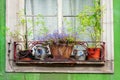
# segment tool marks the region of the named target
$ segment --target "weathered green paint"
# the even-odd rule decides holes
[[[114,46],[115,61],[114,66],[115,64],[115,70],[114,74],[62,74],[56,73],[58,74],[52,73],[53,74],[47,73],[6,73],[5,70],[5,49],[6,51],[5,46],[5,36],[3,34],[4,32],[3,27],[5,27],[5,0],[1,0],[0,3],[0,80],[120,80],[120,75],[119,77],[120,73],[120,54],[119,56],[120,50],[120,40],[119,36],[120,32],[120,5],[119,6],[120,0],[113,0],[114,4]]]

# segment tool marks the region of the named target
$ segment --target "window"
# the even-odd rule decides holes
[[[45,1],[41,0],[35,0],[37,1],[29,0],[25,0],[25,3],[23,4],[27,4],[23,7],[25,8],[24,12],[25,10],[25,16],[27,19],[27,29],[30,30],[32,28],[34,28],[31,34],[29,36],[28,34],[28,39],[31,40],[39,40],[35,38],[37,37],[36,36],[40,35],[39,30],[41,30],[43,26],[49,28],[47,29],[51,32],[48,33],[52,33],[56,31],[57,30],[60,32],[58,33],[65,32],[70,33],[68,29],[72,29],[74,33],[76,32],[78,24],[78,21],[76,19],[77,15],[85,8],[83,7],[90,6],[94,6],[94,0],[85,1],[81,0],[73,0],[75,1],[71,0],[43,0]],[[81,37],[81,40],[86,41],[90,40],[88,39],[83,39],[86,37]],[[84,35],[81,35],[78,37],[82,36],[86,36]],[[83,5],[78,5],[81,4]],[[70,27],[72,28],[67,28]],[[41,23],[42,22],[44,23]]]
[[[34,28],[32,34],[30,34],[34,36],[30,37],[32,36],[28,35],[29,40],[39,40],[37,39],[36,38],[37,35],[41,35],[41,34],[37,32],[41,32],[39,31],[42,30],[43,25],[45,27],[47,27],[47,28],[50,32],[51,33],[56,30],[57,30],[58,21],[57,17],[58,17],[57,9],[58,11],[57,6],[58,8],[57,4],[57,0],[48,0],[50,1],[46,0],[42,1],[44,0],[34,0],[36,1],[32,0],[25,0],[25,16],[27,19],[27,28],[30,29],[31,27]],[[30,21],[32,22],[29,22]]]
[[[7,0],[6,3],[7,8],[6,11],[6,22],[7,26],[12,30],[10,31],[16,31],[14,30],[19,29],[20,33],[26,33],[27,31],[27,34],[22,36],[27,36],[28,41],[35,40],[40,40],[35,36],[39,36],[38,30],[42,30],[42,25],[44,28],[45,29],[47,27],[49,31],[49,33],[53,33],[56,29],[60,33],[65,32],[70,33],[67,30],[71,25],[73,29],[74,34],[75,33],[78,26],[78,22],[76,20],[77,15],[81,12],[85,6],[85,5],[90,6],[94,6],[94,0],[10,0],[12,1]],[[86,67],[82,66],[68,67],[60,68],[62,67],[46,67],[38,66],[40,67],[34,66],[28,66],[30,67],[24,66],[17,66],[13,60],[15,58],[13,45],[15,39],[12,38],[8,36],[5,38],[7,38],[6,43],[7,47],[6,56],[6,70],[10,72],[61,72],[78,73],[113,73],[114,68],[113,67],[114,60],[113,59],[114,50],[113,46],[113,21],[112,0],[101,0],[101,5],[105,5],[105,9],[106,8],[102,19],[101,22],[104,31],[102,35],[102,41],[104,41],[106,43],[105,48],[105,59],[104,66],[95,67],[91,66]],[[79,36],[81,37],[81,38],[83,41],[92,40],[88,37],[86,38],[84,34]],[[23,25],[19,25],[18,23],[20,22],[19,17],[21,17],[23,24]],[[26,17],[21,16],[22,12],[22,8]],[[95,62],[94,62],[93,64],[99,64]],[[28,24],[24,24],[26,22]],[[24,39],[20,39],[23,40],[24,42]],[[15,4],[17,5],[12,5]],[[101,64],[103,63],[98,63]],[[9,53],[9,57],[8,55]]]

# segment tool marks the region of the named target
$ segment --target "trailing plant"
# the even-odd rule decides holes
[[[64,18],[64,22],[66,27],[65,31],[66,29],[67,33],[72,34],[74,34],[75,33],[74,28],[74,26],[72,26],[72,21],[67,19],[68,18]],[[64,30],[64,29],[63,28],[63,30]]]
[[[32,37],[33,39],[30,40],[34,40],[34,38],[33,34],[36,34],[33,32],[38,32],[38,35],[41,35],[39,36],[47,34],[48,30],[47,26],[46,26],[44,17],[40,14],[37,15],[36,20],[35,19],[33,23],[33,19],[27,18],[25,18],[24,11],[25,10],[20,10],[17,14],[18,19],[17,20],[17,24],[15,25],[14,30],[9,27],[8,26],[8,31],[7,31],[9,36],[13,39],[11,40],[17,41],[21,41],[25,42],[26,49],[27,49],[28,43],[28,37]],[[26,25],[29,24],[29,26]],[[37,28],[36,30],[34,29]]]
[[[101,39],[101,35],[103,30],[102,29],[101,24],[102,10],[103,9],[101,5],[100,4],[100,0],[95,0],[94,5],[95,6],[86,6],[83,10],[83,11],[78,14],[77,19],[80,25],[81,26],[77,28],[80,28],[77,30],[81,29],[81,32],[86,33],[86,29],[89,33],[87,34],[91,37],[92,41],[100,41]]]
[[[67,27],[64,28],[63,26],[63,30],[65,30],[62,32],[67,31],[66,33],[67,33],[73,37],[74,39],[74,41],[76,41],[79,35],[77,34],[80,33],[76,31],[76,26],[74,25],[72,20],[70,18],[70,20],[66,18],[64,18],[64,25]]]
[[[66,34],[68,33],[62,33],[55,32],[51,33],[46,35],[45,34],[43,38],[43,36],[41,37],[40,35],[39,40],[42,41],[47,41],[50,45],[57,44],[55,45],[65,44],[69,45],[74,43],[75,41],[74,35]]]
[[[40,36],[45,35],[49,32],[47,31],[49,31],[47,26],[46,25],[45,20],[43,15],[39,14],[38,14],[36,18],[35,25],[36,27],[37,25],[37,30],[36,30]]]
[[[53,59],[66,59],[70,58],[70,56],[72,52],[75,42],[75,40],[73,36],[69,34],[63,33],[53,32],[55,33],[45,35],[45,36],[41,38],[41,36],[39,40],[41,41],[45,41],[46,44],[47,42],[47,46],[49,43],[49,46],[51,53],[53,57]]]
[[[7,33],[7,35],[11,37],[13,39],[11,40],[18,41],[25,41],[25,27],[26,23],[23,10],[22,10],[18,12],[17,15],[18,18],[17,23],[14,28],[14,29],[9,28],[11,27],[6,27]],[[22,30],[23,30],[21,34],[20,27]],[[22,27],[23,28],[21,28],[21,27]]]

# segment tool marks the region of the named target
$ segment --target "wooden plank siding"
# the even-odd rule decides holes
[[[120,37],[119,39],[120,33],[120,4],[119,6],[120,0],[113,0],[114,4],[114,47],[115,45],[114,51],[115,57],[115,61],[114,66],[115,64],[115,70],[114,74],[67,74],[51,73],[53,74],[49,73],[6,73],[5,70],[5,49],[6,51],[5,46],[5,36],[1,34],[3,34],[4,33],[3,28],[3,26],[4,28],[6,23],[5,18],[5,0],[1,0],[0,3],[0,80],[120,80],[120,67],[119,69],[120,65]]]

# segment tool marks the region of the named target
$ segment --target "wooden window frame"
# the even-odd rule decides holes
[[[113,31],[113,0],[101,0],[101,5],[104,5],[105,6],[105,10],[102,21],[103,31],[104,29],[102,40],[105,41],[106,45],[105,48],[106,46],[105,55],[105,65],[101,67],[63,67],[65,68],[57,67],[50,67],[52,68],[44,67],[35,67],[31,66],[27,67],[23,66],[25,67],[16,66],[13,61],[13,56],[11,55],[13,51],[11,51],[10,55],[10,59],[9,60],[8,53],[8,42],[10,42],[10,37],[6,35],[6,71],[9,72],[51,72],[68,73],[113,73],[114,71],[114,42],[113,38],[114,40]],[[20,10],[24,8],[25,7],[21,4],[24,4],[24,0],[6,0],[6,26],[7,26],[14,29],[15,26],[17,22],[16,23],[17,19],[16,13]],[[61,12],[58,14],[58,18],[59,24],[58,22],[59,32],[61,32],[62,24],[61,26],[62,22],[62,12]],[[62,1],[63,0],[58,0],[58,7],[61,7],[61,8],[58,9],[58,11],[63,11],[62,10],[62,3],[61,5]],[[14,49],[10,49],[12,50]]]

